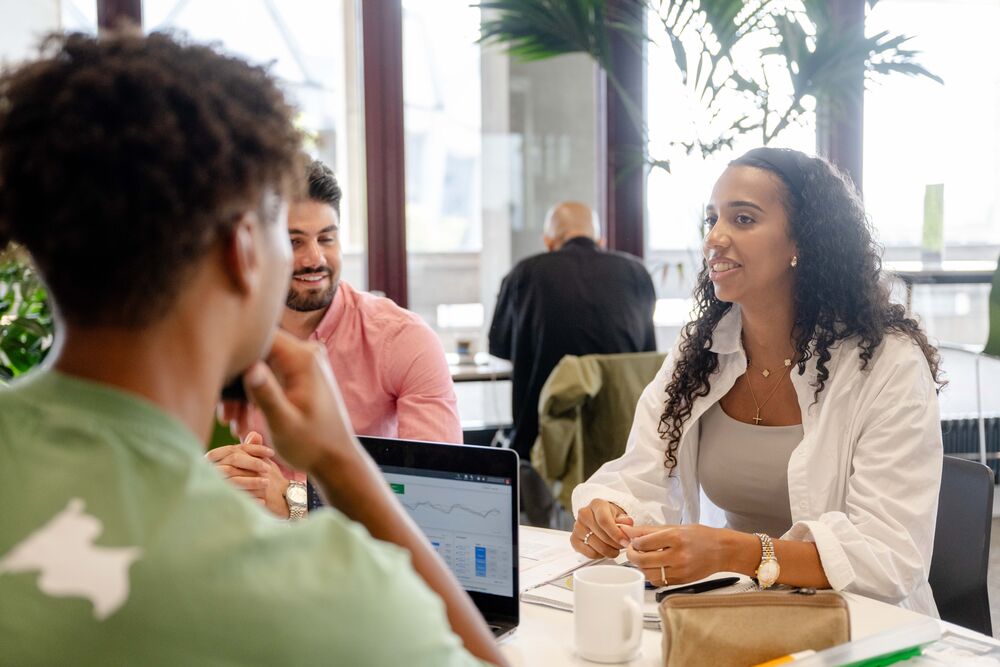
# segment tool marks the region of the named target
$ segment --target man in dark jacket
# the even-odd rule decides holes
[[[564,201],[552,208],[547,215],[542,239],[548,251],[520,261],[502,281],[489,335],[489,350],[492,355],[513,361],[513,429],[511,445],[524,460],[528,459],[538,431],[538,403],[541,389],[552,370],[564,355],[602,354],[652,351],[656,348],[653,324],[655,293],[649,274],[639,260],[627,254],[601,249],[599,241],[599,228],[596,217],[585,204]]]

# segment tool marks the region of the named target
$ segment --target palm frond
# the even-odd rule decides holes
[[[503,43],[511,54],[523,60],[536,60],[571,53],[586,53],[604,67],[608,67],[610,63],[606,22],[605,2],[601,0],[491,0],[477,5],[485,13],[481,28],[481,43]]]
[[[612,35],[622,36],[628,44],[639,50],[647,39],[642,29],[647,11],[654,12],[662,25],[684,86],[704,112],[696,135],[703,138],[673,144],[706,155],[732,143],[739,134],[760,131],[765,144],[805,115],[804,98],[813,97],[828,110],[836,110],[859,93],[858,77],[898,74],[942,80],[916,61],[920,53],[907,47],[910,37],[882,32],[869,37],[855,31],[836,31],[828,0],[801,0],[802,10],[788,12],[775,0],[634,0],[610,4],[605,0],[488,0],[476,5],[483,10],[482,42],[503,44],[513,56],[523,60],[537,60],[570,53],[585,53],[607,72],[609,84],[620,92],[628,113],[646,134],[641,111],[624,92],[615,72],[610,44]],[[754,71],[741,71],[732,60],[744,39],[766,29],[776,36],[776,44],[759,50],[760,58],[779,58],[793,91],[790,101],[776,101],[765,67]],[[748,105],[746,114],[738,111],[736,120],[727,120],[740,105]],[[878,0],[867,0],[871,8]]]

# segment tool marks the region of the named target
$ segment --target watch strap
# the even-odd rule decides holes
[[[773,563],[777,566],[777,560],[772,539],[767,534],[761,533],[753,533],[759,539],[761,546],[761,560],[755,573],[757,581],[759,587],[763,589],[769,588],[776,581],[776,577],[770,580],[761,580],[760,575],[761,570],[765,564]]]
[[[296,481],[289,481],[289,485],[286,489],[284,496],[289,510],[289,520],[294,521],[302,519],[306,517],[308,507],[306,502],[296,502],[289,497],[289,491],[293,488],[301,488],[302,496],[307,497],[307,489],[304,483]]]

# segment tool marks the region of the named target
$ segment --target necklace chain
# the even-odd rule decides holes
[[[756,413],[753,419],[755,425],[759,425],[763,421],[759,414],[761,410],[770,400],[774,395],[784,379],[790,372],[791,364],[787,363],[785,372],[775,384],[771,391],[762,403],[758,403],[750,379],[749,372],[744,375],[756,409]]]
[[[763,368],[760,372],[761,375],[766,378],[770,376],[771,372],[768,368]],[[785,358],[783,361],[783,365],[787,368],[791,366],[792,362],[791,358]],[[753,366],[751,358],[747,355],[747,362],[748,366]]]

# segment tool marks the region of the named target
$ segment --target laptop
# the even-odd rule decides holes
[[[519,623],[518,526],[519,515],[518,456],[514,450],[488,447],[432,443],[388,438],[359,437],[360,441],[380,468],[400,502],[424,533],[478,607],[497,639],[510,635]]]

